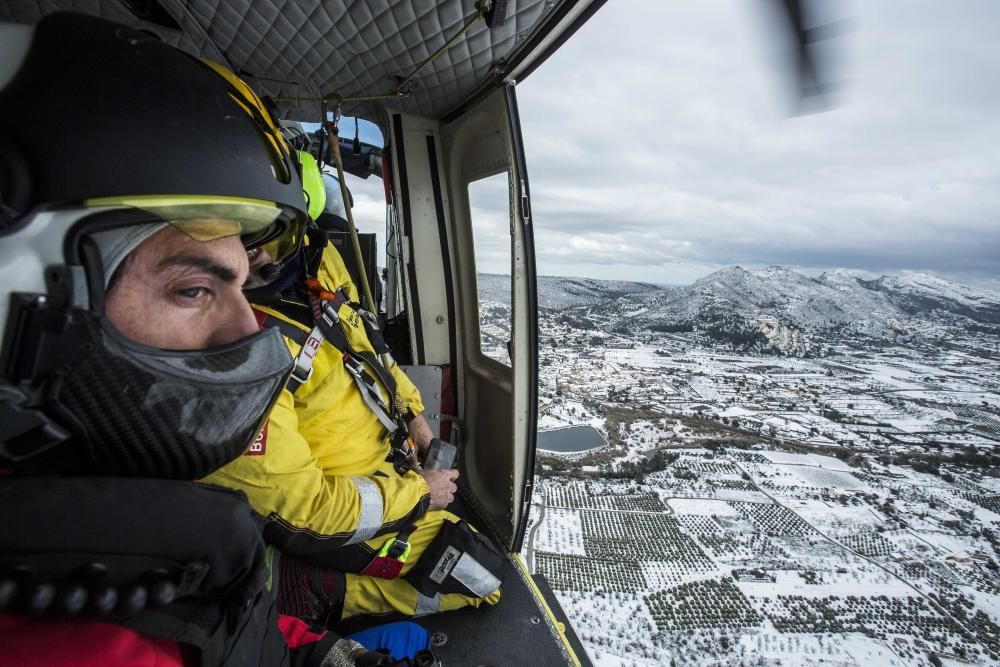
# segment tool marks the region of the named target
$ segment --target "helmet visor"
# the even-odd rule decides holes
[[[282,261],[296,252],[301,244],[306,222],[301,212],[269,202],[236,197],[158,196],[139,196],[92,199],[85,203],[91,207],[123,207],[136,209],[168,223],[198,241],[209,241],[239,234],[247,250],[265,245],[269,255],[277,261]]]

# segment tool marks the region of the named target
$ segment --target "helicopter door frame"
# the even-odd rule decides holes
[[[387,314],[391,317],[406,312],[413,365],[452,365],[455,358],[453,318],[455,310],[445,212],[445,196],[441,189],[442,175],[438,161],[439,123],[435,120],[409,114],[395,113],[390,116],[391,139],[388,148],[392,156],[393,204],[396,209],[391,221],[397,228],[388,232],[388,237],[395,238],[387,260],[389,284],[386,291],[399,296],[399,300]]]
[[[531,380],[526,386],[520,386],[515,393],[515,415],[522,420],[521,429],[524,438],[523,449],[520,520],[512,544],[512,550],[520,551],[525,534],[532,495],[537,436],[538,402],[538,324],[537,273],[531,211],[530,188],[514,82],[502,87],[507,112],[513,168],[511,176],[513,186],[511,211],[514,219],[512,223],[512,338],[515,357],[522,356],[522,351],[527,352],[522,359],[512,359],[515,375],[522,374]]]
[[[537,415],[537,303],[535,263],[528,178],[513,84],[502,85],[445,123],[400,112],[390,115],[392,169],[401,257],[389,257],[390,293],[398,289],[409,324],[413,363],[450,366],[457,411],[464,438],[459,456],[460,488],[480,519],[509,550],[518,551],[523,540],[533,485]],[[511,247],[511,366],[485,356],[481,349],[479,301],[469,183],[504,172],[508,174]]]

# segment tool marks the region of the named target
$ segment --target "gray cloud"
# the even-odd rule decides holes
[[[834,44],[835,79],[847,81],[832,112],[790,117],[789,79],[776,55],[784,48],[783,38],[767,27],[764,3],[732,1],[706,3],[611,2],[517,90],[529,164],[539,272],[684,283],[726,264],[863,268],[874,272],[919,269],[987,283],[1000,272],[1000,69],[1000,6],[995,3],[855,3],[844,10],[858,28]],[[500,212],[499,196],[478,206],[484,216]],[[506,247],[491,243],[491,253]],[[503,236],[505,225],[493,226]]]

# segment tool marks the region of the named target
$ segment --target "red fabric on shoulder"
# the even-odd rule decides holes
[[[280,629],[284,635],[287,644],[290,649],[295,649],[305,645],[314,643],[320,640],[327,634],[326,631],[318,633],[311,630],[307,624],[297,617],[285,615],[280,615],[278,623]]]
[[[146,636],[128,628],[96,621],[78,621],[35,618],[5,614],[0,615],[0,667],[11,667],[29,665],[43,667],[79,666],[84,667],[183,667],[180,646],[175,642]]]

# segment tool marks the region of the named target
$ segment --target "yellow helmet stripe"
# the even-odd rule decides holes
[[[279,153],[283,157],[289,157],[292,150],[285,140],[276,124],[267,111],[263,103],[254,91],[247,84],[228,68],[216,62],[206,59],[201,60],[231,85],[239,95],[230,94],[254,120],[263,122],[267,130],[266,134]]]

